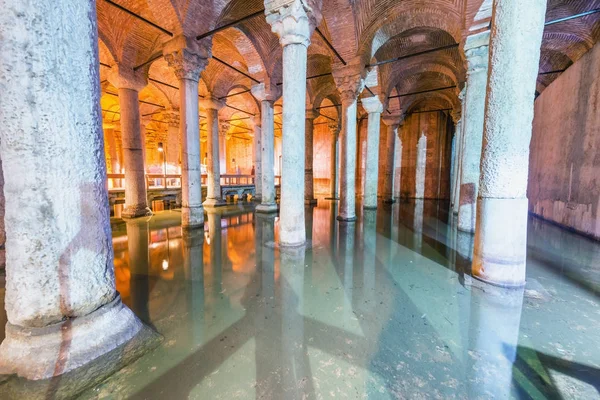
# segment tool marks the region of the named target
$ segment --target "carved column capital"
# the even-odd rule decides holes
[[[362,97],[361,102],[362,106],[368,114],[371,114],[376,113],[381,114],[383,111],[383,105],[379,98],[380,97],[374,96],[373,97],[363,98]]]
[[[163,112],[163,118],[164,120],[168,125],[170,127],[178,128],[180,124],[180,117],[179,110],[177,109],[171,109]]]
[[[174,71],[178,79],[187,79],[199,82],[200,74],[207,66],[211,55],[211,41],[206,39],[198,41],[193,38],[189,38],[182,35],[179,35],[166,43],[163,50],[163,54],[168,64]]]
[[[404,123],[404,115],[387,115],[382,118],[382,119],[385,125],[393,127],[396,129]]]
[[[285,47],[290,44],[301,44],[307,47],[310,45],[310,38],[315,29],[319,24],[322,18],[320,10],[321,6],[320,1],[310,0],[265,0],[265,9],[266,21],[271,25],[271,29],[280,39],[280,44]]]
[[[335,68],[332,72],[334,81],[341,95],[342,103],[348,103],[356,100],[364,88],[364,84],[366,75],[366,70],[361,64],[360,59],[357,57],[347,65]]]
[[[467,73],[470,74],[480,72],[485,72],[487,73],[489,61],[489,48],[490,32],[486,31],[478,34],[467,37],[465,42],[464,49],[467,66]]]
[[[120,63],[117,63],[111,67],[108,73],[108,81],[118,89],[130,89],[138,92],[147,86],[147,73],[143,70],[135,71],[133,68]]]
[[[339,133],[340,129],[340,128],[339,124],[335,122],[332,122],[328,124],[328,127],[332,135],[333,135],[336,139]]]
[[[270,83],[262,83],[252,87],[251,90],[252,95],[260,102],[265,101],[275,102],[276,100],[280,98],[282,94],[281,87]]]
[[[306,111],[305,115],[305,119],[309,120],[313,120],[319,117],[320,115],[320,114],[317,110],[313,109],[310,109]]]
[[[199,103],[200,107],[206,110],[217,110],[217,111],[224,107],[225,103],[224,102],[213,97],[207,97],[209,98],[204,98],[199,100]]]

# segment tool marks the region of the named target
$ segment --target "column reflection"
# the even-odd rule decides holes
[[[354,273],[355,240],[356,224],[352,222],[339,221],[339,236],[340,258],[342,270],[344,290],[346,294],[343,307],[344,311],[344,322],[348,327],[353,315],[352,310],[352,306],[354,279],[353,273]]]
[[[195,346],[201,344],[204,338],[204,330],[205,314],[204,305],[205,301],[203,248],[204,244],[204,228],[198,229],[185,229],[182,231],[183,253],[183,261],[186,289],[186,302],[190,326],[189,333],[190,345]]]
[[[144,323],[151,324],[151,320],[149,310],[149,293],[150,289],[149,284],[149,230],[147,221],[135,220],[130,220],[126,224],[128,252],[129,258],[130,282],[130,300],[129,305],[132,310]]]
[[[363,209],[363,216],[364,257],[363,266],[363,287],[364,305],[366,305],[368,310],[372,309],[375,304],[375,288],[377,257],[377,210]]]
[[[210,262],[207,274],[209,278],[209,282],[207,282],[207,287],[210,287],[210,297],[216,299],[222,290],[222,271],[223,267],[222,246],[221,214],[214,211],[207,211],[208,227],[208,233],[207,242],[210,247]]]

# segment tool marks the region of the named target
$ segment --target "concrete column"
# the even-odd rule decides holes
[[[340,205],[337,219],[341,221],[352,221],[356,220],[356,209],[355,205],[356,197],[356,177],[357,133],[357,99],[364,86],[365,71],[359,59],[354,59],[348,65],[333,70],[333,76],[337,86],[341,94],[342,106],[341,148],[340,173]]]
[[[381,114],[383,111],[383,105],[377,96],[362,99],[361,103],[363,107],[368,114],[367,147],[366,162],[365,180],[363,200],[363,208],[368,209],[377,209],[377,196],[379,168],[379,146]]]
[[[200,41],[182,36],[178,36],[165,44],[163,53],[168,64],[173,69],[179,81],[180,105],[180,125],[182,172],[182,227],[187,228],[202,226],[204,222],[204,211],[202,203],[200,160],[200,143],[198,101],[198,84],[201,71],[205,68],[211,55],[210,50],[210,41],[205,40]]]
[[[490,47],[490,68],[488,81],[480,182],[477,211],[477,221],[474,250],[473,275],[481,280],[504,286],[520,286],[525,284],[525,279],[528,201],[526,196],[535,89],[540,57],[540,49],[544,25],[546,6],[546,0],[533,0],[526,2],[510,2],[494,0],[494,6]]]
[[[304,190],[304,200],[306,205],[314,205],[318,203],[314,196],[313,166],[313,148],[314,126],[314,120],[321,115],[315,110],[306,111],[305,120],[305,167]]]
[[[280,91],[275,84],[265,83],[257,85],[252,88],[252,95],[261,102],[261,141],[262,195],[261,204],[256,207],[256,212],[261,213],[272,213],[277,212],[278,207],[275,201],[274,172],[275,159],[274,158],[274,114],[273,107],[274,103],[280,95]]]
[[[385,162],[386,167],[384,172],[383,197],[383,203],[395,203],[394,192],[394,166],[395,146],[399,131],[399,127],[403,120],[401,116],[388,116],[390,115],[384,117],[383,121],[387,125],[386,140],[386,153],[387,159]]]
[[[118,94],[121,116],[120,120],[124,161],[125,179],[125,204],[122,213],[123,218],[134,218],[152,214],[147,204],[147,197],[144,152],[145,144],[142,136],[139,106],[139,91],[143,89],[147,83],[146,77],[142,71],[135,72],[131,67],[120,64],[111,67],[108,77],[109,82],[118,89]]]
[[[415,184],[416,184],[415,194],[415,198],[420,199],[424,199],[425,179],[426,174],[427,154],[427,138],[424,132],[422,132],[417,145],[416,170]]]
[[[98,68],[96,4],[92,1],[79,1],[75,7],[71,1],[33,1],[13,2],[0,13],[0,71],[11,71],[0,75],[1,98],[0,103],[0,151],[4,176],[6,246],[7,252],[5,306],[7,314],[6,336],[0,347],[0,375],[16,374],[27,379],[38,380],[60,375],[79,367],[127,342],[141,330],[142,324],[122,302],[115,288],[112,247],[100,107],[100,88]],[[122,88],[129,107],[137,108],[137,91]],[[138,115],[136,126],[139,134],[139,114],[134,109],[128,115]],[[56,29],[69,20],[68,29]]]
[[[330,158],[331,162],[330,183],[330,197],[326,198],[328,200],[338,200],[339,198],[338,186],[339,166],[338,158],[339,146],[339,124],[329,124],[329,128],[331,135],[331,151]]]
[[[465,52],[468,66],[467,77],[467,86],[465,98],[465,111],[462,162],[460,181],[460,193],[458,209],[458,229],[465,232],[474,232],[475,228],[476,204],[479,182],[479,171],[480,167],[486,92],[486,88],[488,68],[489,31],[468,37],[465,44]]]
[[[253,119],[254,130],[253,145],[253,156],[254,176],[255,194],[254,198],[256,202],[261,202],[262,196],[262,172],[261,155],[262,141],[261,116],[255,116]]]
[[[218,110],[223,107],[223,103],[214,98],[207,98],[200,101],[201,106],[206,110],[207,119],[207,148],[208,152],[207,169],[207,197],[203,204],[206,207],[217,207],[227,205],[222,198],[222,194],[220,182],[221,170],[220,127],[218,116]]]
[[[283,49],[283,117],[282,173],[280,211],[280,232],[279,237],[281,246],[300,246],[306,242],[306,237],[304,221],[304,209],[303,188],[305,161],[301,149],[305,149],[305,116],[307,49],[310,44],[310,36],[321,19],[320,12],[316,7],[311,8],[302,0],[291,0],[284,3],[273,1],[264,2],[266,7],[265,11],[267,22],[272,26],[272,31],[278,35]]]

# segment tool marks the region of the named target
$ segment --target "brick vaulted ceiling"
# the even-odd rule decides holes
[[[452,44],[462,44],[468,35],[487,29],[491,16],[491,0],[322,0],[323,17],[319,30],[346,62],[357,57],[366,65]],[[177,79],[160,56],[164,42],[170,39],[169,35],[119,9],[105,0],[97,0],[102,87],[104,92],[102,103],[105,120],[118,121],[118,100],[114,95],[116,91],[105,78],[109,67],[117,62],[134,67],[156,59],[144,67],[151,79],[148,86],[140,93],[142,114],[155,121],[161,121],[161,110],[178,109]],[[458,94],[465,81],[465,64],[462,50],[458,47],[379,66],[376,72],[378,80],[369,89],[386,100],[390,96],[455,86],[446,90],[392,98],[388,105],[389,112],[404,112],[416,108],[438,107],[459,108]],[[193,37],[260,11],[264,8],[263,0],[111,0],[176,35],[183,34]],[[263,16],[258,15],[212,36],[212,55],[261,82],[269,79],[274,83],[281,83],[281,46]],[[600,13],[548,26],[544,32],[537,89],[541,93],[560,73],[571,65],[593,46],[600,36]],[[224,98],[229,106],[223,112],[226,118],[239,120],[243,127],[260,109],[250,93],[244,93],[255,81],[212,58],[201,77],[200,94]],[[321,35],[314,33],[308,57],[308,75],[318,77],[307,81],[307,107],[318,107],[324,103],[336,104],[339,97],[330,72],[341,63]],[[549,0],[546,19],[550,21],[600,7],[600,0]],[[237,96],[225,97],[240,92]]]

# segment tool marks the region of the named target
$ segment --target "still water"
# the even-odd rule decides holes
[[[116,281],[123,300],[144,322],[165,337],[159,347],[84,394],[83,398],[184,399],[341,399],[462,398],[600,398],[600,244],[535,219],[529,222],[528,281],[526,289],[507,291],[479,283],[469,276],[469,258],[473,236],[457,234],[445,204],[425,201],[382,206],[376,211],[363,211],[356,223],[338,223],[336,203],[320,200],[317,207],[305,209],[309,246],[294,251],[277,248],[278,217],[254,214],[251,205],[230,206],[208,215],[205,229],[181,232],[179,211],[164,211],[150,218],[128,223],[113,221]]]

